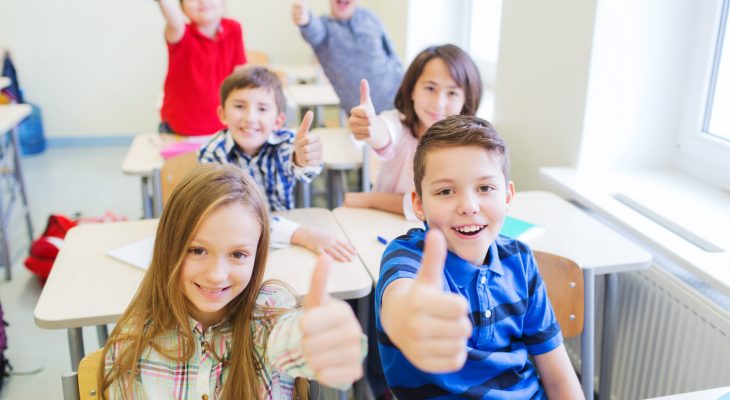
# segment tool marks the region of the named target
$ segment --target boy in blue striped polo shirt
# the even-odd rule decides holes
[[[321,140],[309,132],[313,113],[307,112],[297,132],[283,128],[286,118],[285,111],[286,101],[279,79],[272,71],[260,66],[250,66],[235,71],[224,80],[220,89],[221,103],[217,109],[218,117],[226,128],[214,135],[210,141],[199,149],[198,158],[201,163],[233,164],[249,172],[264,193],[271,211],[287,210],[294,207],[294,186],[296,181],[309,182],[321,173],[323,162],[323,148]],[[273,217],[270,225],[271,247],[283,247],[292,244],[305,247],[316,253],[323,251],[338,261],[349,261],[356,255],[352,246],[327,234],[298,224],[280,217]]]
[[[489,122],[474,117],[458,115],[449,117],[433,125],[422,138],[414,159],[415,190],[412,199],[416,215],[425,222],[426,230],[414,229],[390,243],[383,256],[379,280],[376,287],[376,323],[381,358],[389,385],[399,399],[538,399],[548,397],[558,399],[583,398],[580,386],[563,345],[562,336],[531,250],[524,243],[498,235],[514,194],[514,185],[509,179],[509,160],[507,147]]]

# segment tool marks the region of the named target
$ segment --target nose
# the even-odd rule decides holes
[[[206,281],[210,283],[215,284],[225,281],[227,277],[228,272],[228,268],[227,264],[224,260],[220,259],[216,259],[207,266],[204,272],[204,277]]]
[[[462,194],[459,198],[459,202],[457,208],[458,214],[463,215],[471,215],[475,214],[479,212],[479,205],[476,196],[472,193],[468,192]]]
[[[440,109],[444,109],[446,106],[448,102],[448,92],[446,91],[440,91],[438,96],[437,103],[440,108]]]

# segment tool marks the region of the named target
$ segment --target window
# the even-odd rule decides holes
[[[714,136],[730,143],[730,30],[727,29],[728,11],[728,1],[724,1],[719,29],[712,74],[709,91],[704,127],[703,131],[707,134]]]

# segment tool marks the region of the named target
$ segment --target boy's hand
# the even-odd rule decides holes
[[[292,7],[292,17],[295,24],[299,26],[303,26],[309,24],[310,14],[308,3],[308,0],[294,0]]]
[[[319,137],[308,133],[313,120],[313,113],[309,110],[304,116],[299,129],[296,134],[294,143],[295,147],[294,154],[294,161],[296,165],[301,167],[312,166],[320,166],[323,162],[323,146]]]
[[[306,227],[300,226],[294,233],[292,239],[292,243],[302,246],[317,254],[324,252],[339,262],[349,262],[355,257],[356,253],[354,249],[348,242],[339,240],[325,233]]]
[[[352,108],[350,116],[348,120],[348,128],[353,132],[354,136],[357,140],[365,140],[371,138],[371,127],[373,124],[373,120],[376,116],[375,110],[370,96],[368,80],[362,79],[360,83],[360,105]]]
[[[472,326],[467,316],[468,304],[461,295],[443,291],[443,272],[447,249],[445,239],[441,232],[431,229],[427,235],[421,267],[416,277],[399,297],[401,304],[393,305],[394,315],[389,320],[391,326],[386,326],[386,331],[396,345],[413,365],[426,372],[433,373],[445,373],[461,370],[466,360],[467,352],[466,347],[468,338],[472,335]],[[388,297],[383,301],[389,301],[394,297]]]
[[[315,372],[315,378],[324,385],[334,387],[342,387],[350,384],[362,376],[362,330],[350,307],[343,301],[330,298],[326,291],[329,271],[332,260],[325,254],[320,254],[312,276],[310,289],[304,300],[304,312],[300,321],[303,336],[302,340],[303,352],[307,363]]]

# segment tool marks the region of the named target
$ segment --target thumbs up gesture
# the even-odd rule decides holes
[[[292,18],[295,24],[299,26],[303,26],[309,24],[310,15],[309,6],[307,0],[294,0],[292,7]]]
[[[360,83],[360,104],[357,106],[352,108],[350,116],[348,120],[348,127],[353,133],[357,140],[368,140],[371,136],[371,128],[374,122],[376,115],[370,94],[369,85],[367,79],[362,79]]]
[[[390,284],[383,296],[382,321],[387,334],[410,362],[421,370],[431,373],[441,373],[457,371],[463,367],[467,354],[467,341],[472,333],[472,326],[468,318],[468,305],[466,299],[460,295],[443,290],[443,272],[446,255],[446,243],[442,232],[431,229],[427,235],[421,267],[415,280],[399,279]]]
[[[294,153],[294,161],[296,165],[301,167],[310,166],[320,166],[323,162],[323,146],[319,137],[309,132],[313,119],[313,113],[309,110],[304,116],[301,124],[295,136],[294,143],[295,148]]]
[[[304,312],[300,320],[303,335],[302,342],[303,352],[307,363],[315,372],[315,379],[328,386],[335,387],[347,386],[362,376],[362,330],[350,307],[342,300],[332,299],[326,292],[329,271],[332,261],[330,257],[323,253],[318,258],[312,277],[310,289],[304,300]]]

